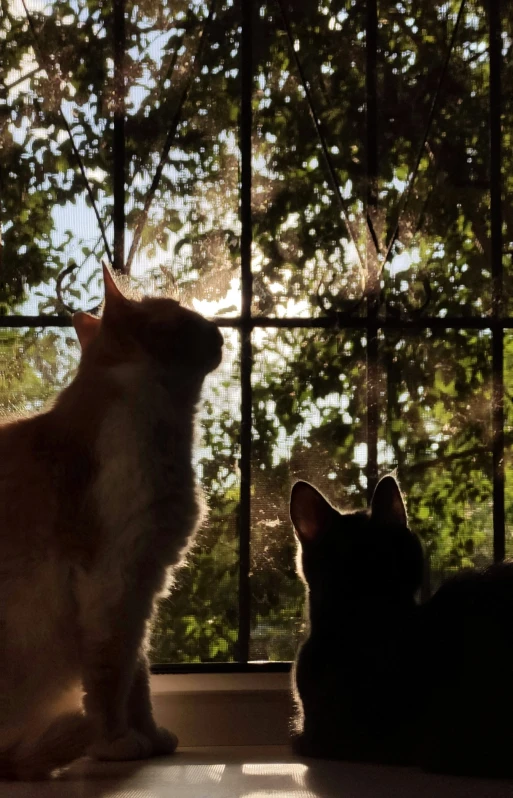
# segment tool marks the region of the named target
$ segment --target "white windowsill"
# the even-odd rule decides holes
[[[252,691],[269,690],[288,690],[291,683],[291,677],[289,673],[189,673],[185,674],[151,674],[151,694],[182,692],[207,692],[248,690]]]
[[[289,673],[236,673],[232,674],[173,674],[151,675],[152,701],[157,722],[176,733],[181,747],[287,745],[289,741],[289,732],[293,711],[293,705],[290,688],[291,678]]]

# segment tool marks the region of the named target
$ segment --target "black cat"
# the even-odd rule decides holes
[[[512,776],[513,766],[513,563],[503,563],[482,571],[465,572],[446,582],[430,600],[421,606],[415,600],[423,575],[423,553],[418,537],[408,529],[405,506],[396,480],[388,475],[379,482],[368,511],[341,514],[314,487],[303,481],[294,484],[291,499],[291,516],[300,544],[298,567],[308,588],[310,627],[308,637],[299,650],[294,675],[298,711],[294,748],[303,755],[395,764],[418,764],[430,770],[472,775]]]

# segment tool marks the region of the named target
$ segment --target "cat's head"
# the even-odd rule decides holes
[[[368,510],[350,513],[343,513],[334,508],[316,488],[304,481],[297,482],[292,489],[290,511],[294,528],[300,544],[300,557],[299,568],[310,589],[312,599],[331,603],[345,599],[374,599],[407,600],[412,598],[421,585],[423,568],[423,551],[418,537],[408,529],[406,509],[398,484],[393,476],[388,475],[381,479],[376,488]]]
[[[221,363],[223,338],[216,324],[206,319],[196,312],[181,306],[177,301],[166,298],[145,298],[137,301],[125,297],[119,289],[108,269],[104,265],[105,301],[102,318],[81,311],[73,316],[73,323],[81,345],[83,355],[92,355],[97,361],[107,364],[149,362],[165,371],[178,374],[182,379],[200,380]]]

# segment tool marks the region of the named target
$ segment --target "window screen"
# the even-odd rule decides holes
[[[69,323],[72,310],[97,308],[101,300],[100,261],[104,259],[144,291],[175,296],[219,321],[226,339],[224,363],[207,381],[200,418],[204,437],[194,456],[211,515],[170,597],[163,602],[153,638],[153,659],[158,665],[292,660],[303,625],[303,589],[295,574],[295,542],[288,515],[289,488],[296,478],[309,479],[341,506],[364,507],[380,475],[395,468],[407,498],[410,526],[423,537],[429,563],[422,592],[427,597],[450,572],[513,554],[513,487],[511,481],[513,350],[511,303],[513,220],[507,198],[513,189],[513,100],[512,19],[503,1],[345,0],[172,2],[109,0],[1,0],[0,33],[0,406],[3,414],[41,408],[72,377],[80,353]]]

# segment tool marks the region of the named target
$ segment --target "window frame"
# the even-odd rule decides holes
[[[377,389],[378,347],[379,335],[386,330],[418,331],[427,330],[468,329],[491,330],[493,387],[492,394],[493,468],[493,557],[495,562],[503,560],[505,555],[504,380],[504,332],[513,329],[513,318],[504,315],[502,244],[501,105],[501,3],[488,2],[489,54],[490,58],[489,111],[492,315],[477,317],[427,317],[405,319],[383,318],[379,316],[380,289],[378,263],[374,257],[375,276],[359,313],[333,313],[316,318],[273,318],[254,316],[252,310],[252,103],[254,84],[253,43],[254,33],[254,17],[260,7],[256,0],[241,1],[240,99],[239,138],[241,166],[240,209],[241,234],[240,249],[242,303],[240,317],[217,320],[220,326],[239,330],[241,355],[240,496],[238,523],[239,547],[239,581],[238,600],[239,620],[237,658],[234,663],[155,664],[152,669],[156,679],[167,673],[247,674],[284,673],[290,672],[290,662],[250,663],[251,614],[251,494],[252,434],[252,333],[255,328],[287,329],[363,330],[367,339],[366,383],[367,387],[367,492],[370,499],[378,478],[378,432],[379,426]],[[367,124],[368,241],[367,254],[370,263],[373,256],[372,213],[377,201],[374,190],[377,176],[377,137],[376,133],[377,93],[376,63],[378,30],[377,0],[367,0],[366,40],[367,44],[366,72]],[[0,316],[0,329],[28,327],[71,327],[70,317],[57,315],[35,316],[9,316]],[[298,72],[337,196],[342,196],[335,172],[331,167],[321,125],[318,119],[298,55],[292,47]],[[125,219],[118,200],[114,215],[114,237],[115,265],[119,265]],[[292,45],[292,35],[283,0],[277,0],[284,29]],[[122,169],[117,161],[118,189],[116,196],[123,198]],[[118,115],[114,122],[119,136],[123,138],[123,118]],[[120,27],[117,44],[119,57],[122,61],[123,31]],[[115,13],[122,16],[123,0],[114,0]],[[122,157],[123,148],[119,148],[117,156]]]

